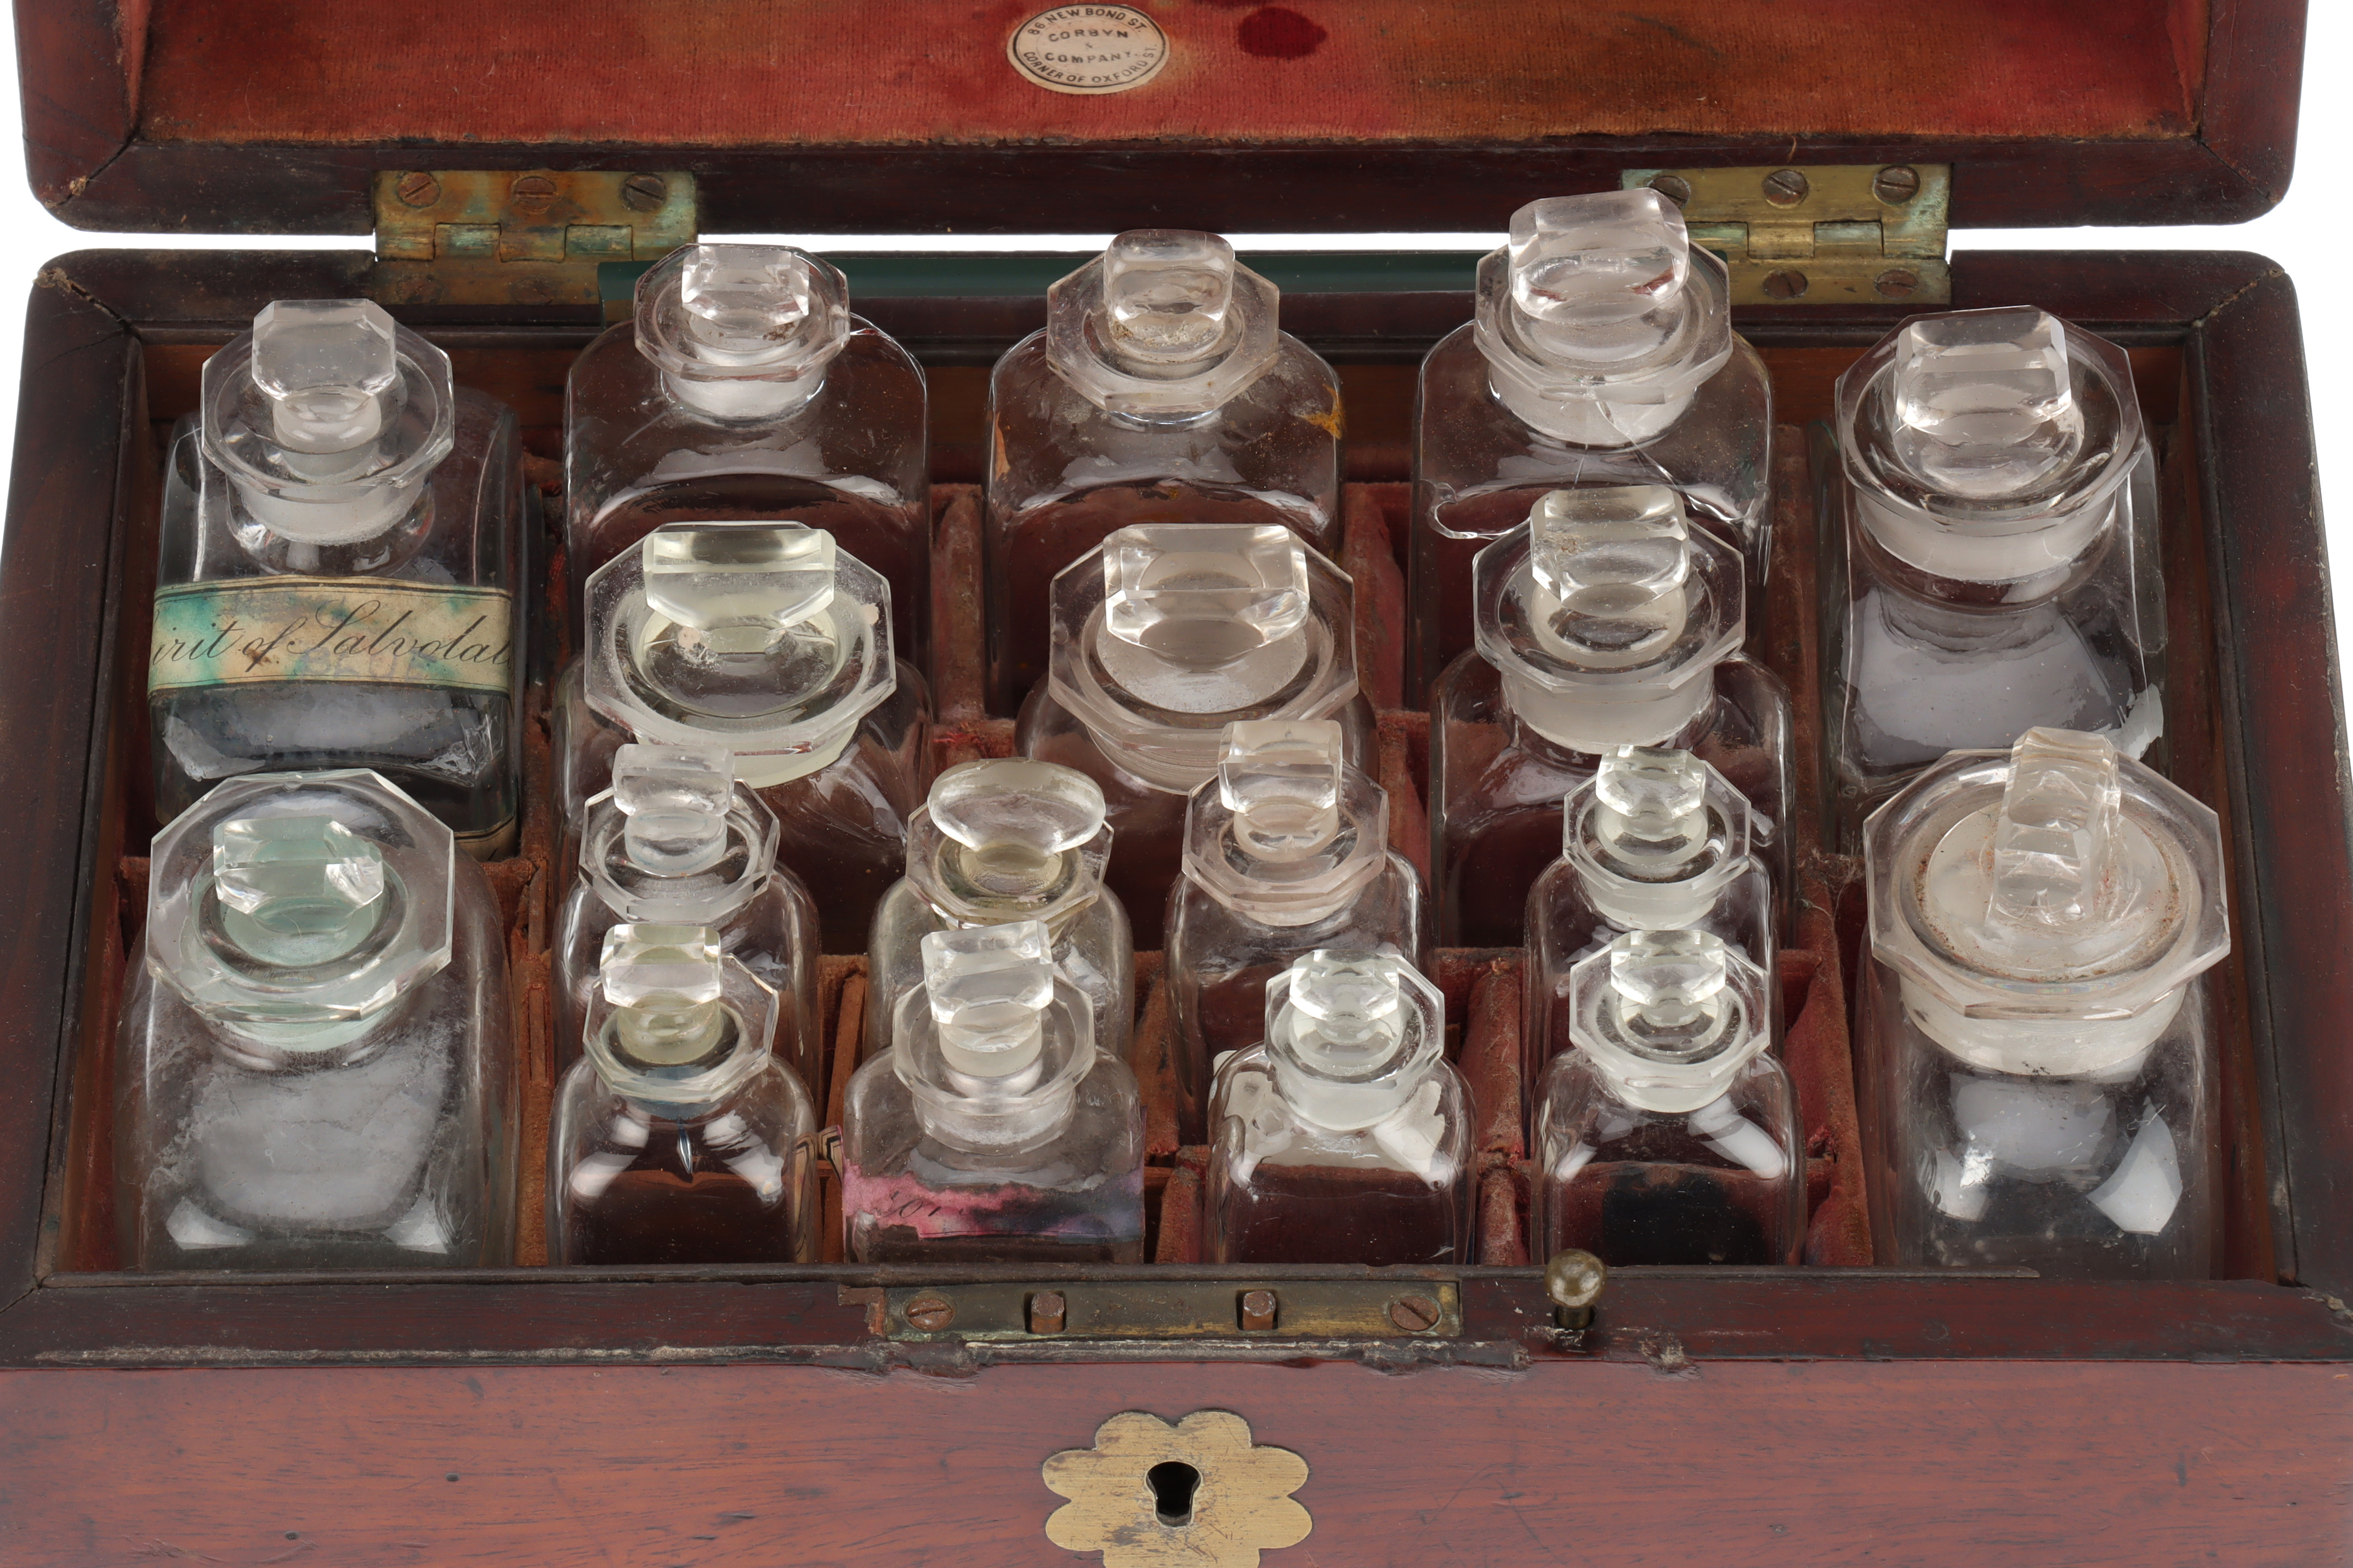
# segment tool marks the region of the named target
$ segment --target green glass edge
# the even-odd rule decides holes
[[[1079,254],[885,254],[828,253],[827,257],[848,276],[852,298],[999,298],[1037,296],[1089,258]],[[1481,253],[1439,251],[1245,253],[1240,259],[1287,293],[1468,292]],[[650,261],[599,265],[600,296],[607,302],[626,300]]]

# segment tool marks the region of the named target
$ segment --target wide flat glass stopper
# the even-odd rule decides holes
[[[1003,1078],[1036,1061],[1042,1047],[1043,1014],[1053,1000],[1055,971],[1051,957],[1051,938],[1042,921],[1024,921],[1004,924],[931,932],[921,942],[928,1005],[948,1067],[970,1077]]]
[[[806,258],[786,248],[751,246],[696,246],[685,260],[678,279],[689,342],[720,363],[749,364],[792,356],[797,329],[810,317],[815,298],[814,277]]]
[[[2124,826],[2119,760],[2111,742],[2103,735],[2041,728],[2030,730],[2015,742],[1995,834],[1990,920],[2022,934],[2039,929],[2058,932],[2109,918],[2131,901],[2137,890],[2119,841]]]
[[[1115,237],[1103,258],[1103,299],[1107,336],[1122,357],[1153,363],[1187,364],[1214,352],[1227,336],[1234,290],[1235,256],[1230,243],[1221,237],[1192,230],[1133,230]]]
[[[252,380],[269,401],[275,440],[289,451],[304,454],[341,454],[374,442],[391,416],[391,395],[400,384],[393,321],[381,307],[369,300],[280,300],[268,305],[254,318]]]
[[[1103,555],[1105,586],[1104,626],[1114,637],[1189,668],[1217,668],[1293,635],[1304,625],[1312,609],[1305,547],[1290,530],[1276,525],[1150,524],[1127,527],[1109,536]]]
[[[647,604],[672,621],[704,634],[704,642],[718,653],[752,653],[775,645],[789,628],[816,617],[831,604],[836,589],[835,541],[829,532],[799,525],[706,524],[667,526],[647,535],[640,547]]]
[[[1672,641],[1683,629],[1686,613],[1682,589],[1691,575],[1694,548],[1681,495],[1665,486],[1588,488],[1551,491],[1530,512],[1530,569],[1540,592],[1534,619],[1573,652],[1585,651],[1613,661],[1632,662]]]
[[[944,772],[935,779],[926,804],[933,821],[951,838],[973,851],[1015,844],[1042,855],[1055,855],[1088,842],[1103,829],[1107,807],[1100,784],[1087,775],[1061,765],[1026,759],[993,759],[966,763]]]
[[[2023,490],[2073,458],[2084,438],[2084,414],[2073,393],[2065,325],[2057,318],[2031,306],[1931,315],[1908,321],[1898,332],[1891,384],[1898,457],[1923,480],[1947,494],[1990,500]]]
[[[1662,343],[1673,323],[1645,321],[1681,296],[1689,272],[1689,238],[1682,211],[1653,190],[1641,189],[1540,200],[1518,209],[1512,220],[1507,242],[1513,300],[1518,311],[1547,340],[1556,338],[1580,358],[1610,360],[1649,351]]]
[[[614,804],[627,816],[623,845],[630,861],[643,870],[658,876],[690,876],[708,868],[726,853],[728,816],[733,799],[734,769],[732,754],[721,747],[631,743],[621,746],[615,756],[612,773]]]
[[[1345,767],[1342,726],[1335,721],[1253,721],[1227,725],[1218,773],[1220,802],[1233,814],[1234,832],[1249,849],[1265,858],[1279,859],[1312,853],[1329,844],[1339,829],[1341,784]]]
[[[386,881],[382,850],[328,816],[234,817],[214,829],[213,872],[225,931],[234,943],[257,960],[292,967],[308,967],[348,953],[373,931],[383,914]]]

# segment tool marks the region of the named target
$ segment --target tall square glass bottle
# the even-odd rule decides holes
[[[512,413],[491,398],[454,385],[448,356],[366,300],[280,300],[205,363],[200,407],[175,433],[167,469],[149,667],[155,812],[169,822],[221,781],[259,772],[366,767],[382,774],[445,822],[477,858],[506,854],[515,840],[520,769],[524,620],[514,601],[525,571],[527,501]]]
[[[1230,244],[1213,234],[1143,229],[1117,236],[1104,252],[1049,289],[1049,324],[1005,354],[991,375],[986,542],[993,698],[1000,711],[1013,708],[1046,674],[1055,576],[1116,531],[1132,525],[1194,522],[1284,527],[1328,555],[1338,552],[1341,408],[1337,377],[1317,354],[1278,328],[1278,290],[1235,259]]]

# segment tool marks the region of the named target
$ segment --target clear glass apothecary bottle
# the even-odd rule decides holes
[[[727,957],[777,994],[775,1049],[807,1082],[821,1073],[822,1027],[818,986],[819,944],[815,902],[798,878],[776,863],[777,819],[758,796],[735,783],[732,754],[715,746],[629,744],[614,754],[611,788],[589,800],[581,834],[580,873],[561,905],[554,946],[556,1068],[568,1069],[587,1038],[607,931],[635,923],[709,927]]]
[[[1205,1142],[1212,1062],[1265,1038],[1267,984],[1308,952],[1331,949],[1389,952],[1427,973],[1431,953],[1428,898],[1418,870],[1388,845],[1388,798],[1375,780],[1345,761],[1342,727],[1334,721],[1247,721],[1228,726],[1217,778],[1193,792],[1187,815],[1184,876],[1171,894],[1165,964],[1176,1043],[1179,1137],[1187,1144]]]
[[[1549,1257],[1567,1247],[1589,1252],[1609,1265],[1787,1265],[1799,1262],[1805,1221],[1805,1137],[1789,1078],[1767,1050],[1771,1032],[1767,975],[1713,933],[1681,931],[1625,932],[1573,967],[1569,1001],[1575,1047],[1555,1058],[1536,1085],[1532,1256]]]
[[[1523,1034],[1525,1083],[1535,1087],[1550,1060],[1573,1046],[1572,982],[1577,966],[1628,931],[1692,931],[1718,936],[1769,978],[1776,963],[1775,901],[1769,871],[1752,852],[1754,807],[1718,772],[1688,752],[1622,745],[1600,754],[1596,773],[1572,791],[1563,804],[1563,852],[1531,887],[1526,916],[1527,963]]]
[[[829,263],[793,247],[700,244],[679,248],[646,272],[636,284],[634,321],[609,329],[576,359],[567,380],[565,421],[566,556],[574,626],[582,625],[586,579],[655,528],[674,521],[790,521],[823,530],[891,584],[895,647],[920,668],[926,645],[930,542],[925,383],[919,364],[897,341],[849,311],[847,279]]]
[[[1046,673],[1056,576],[1114,531],[1131,525],[1192,522],[1286,527],[1324,554],[1338,553],[1341,404],[1336,375],[1317,354],[1278,328],[1278,290],[1236,259],[1229,243],[1213,234],[1142,229],[1115,237],[1106,250],[1049,289],[1049,322],[1001,358],[990,379],[986,545],[994,700],[1000,711],[1011,710]]]
[[[2026,1267],[2057,1278],[2209,1278],[2219,1263],[2219,1051],[2213,998],[2204,973],[2229,953],[2219,821],[2212,811],[2094,733],[2034,729],[2004,752],[1957,752],[1927,769],[1872,816],[1864,834],[1870,930],[1856,1030],[1876,1254],[1883,1262],[1912,1266]]]
[[[1125,1060],[1135,1015],[1134,949],[1124,908],[1103,889],[1103,870],[1112,842],[1102,789],[1087,775],[1055,764],[1012,758],[972,761],[942,772],[910,826],[907,872],[879,905],[868,950],[863,1052],[869,1058],[890,1047],[899,998],[924,981],[923,938],[936,931],[1037,921],[1047,926],[1056,968],[1091,1000],[1095,1043],[1105,1052]]]
[[[549,1260],[559,1265],[807,1263],[817,1258],[816,1119],[803,1082],[769,1048],[777,1019],[777,994],[722,951],[718,933],[707,926],[631,922],[609,926],[602,940],[596,988],[581,1056],[557,1087],[548,1137],[545,1221]]]
[[[517,1132],[503,931],[485,875],[458,850],[450,829],[378,774],[349,770],[251,775],[222,784],[165,827],[153,842],[145,931],[133,954],[117,1035],[116,1209],[125,1264],[144,1270],[471,1268],[512,1261]]]
[[[1144,1119],[1134,1073],[1093,1043],[1089,999],[1054,967],[1047,927],[1034,921],[933,932],[922,940],[925,983],[900,998],[892,1048],[861,1066],[847,1090],[842,1126],[843,1205],[847,1256],[855,1262],[1137,1263],[1144,1258]]]
[[[2035,308],[2021,307],[1923,316],[1905,322],[1840,378],[1836,422],[1843,482],[1833,488],[1832,559],[1823,563],[1825,738],[1841,843],[1852,847],[1866,816],[1913,774],[1953,750],[2005,747],[2034,725],[2104,732],[2128,756],[2140,757],[2162,733],[2163,599],[2156,537],[2153,459],[2126,355],[2113,344]]]
[[[1737,552],[1688,522],[1680,495],[1661,486],[1562,489],[1545,495],[1527,521],[1482,552],[1477,562],[1478,647],[1456,660],[1431,693],[1432,858],[1441,945],[1521,946],[1529,890],[1560,843],[1559,802],[1596,773],[1602,753],[1625,744],[1688,751],[1712,766],[1752,803],[1751,847],[1774,871],[1777,891],[1787,888],[1785,817],[1791,790],[1788,697],[1775,675],[1741,656],[1744,586]]]
[[[777,858],[816,893],[824,952],[862,952],[877,901],[901,874],[908,818],[922,805],[931,774],[929,693],[921,675],[893,656],[887,583],[821,531],[791,523],[676,523],[659,528],[597,572],[589,583],[588,637],[581,659],[559,683],[554,719],[558,803],[569,830],[577,833],[588,798],[610,785],[612,757],[624,742],[723,747],[733,755],[736,778],[756,793],[778,820]]]
[[[1683,492],[1694,521],[1742,552],[1754,602],[1759,604],[1770,542],[1767,502],[1770,384],[1760,358],[1729,326],[1729,275],[1718,257],[1691,243],[1679,208],[1646,188],[1535,201],[1514,214],[1507,244],[1479,265],[1475,320],[1442,340],[1423,363],[1417,402],[1407,677],[1409,699],[1426,690],[1451,661],[1475,643],[1472,563],[1480,551],[1520,524],[1545,492],[1572,486],[1663,483]]]
[[[448,824],[468,853],[485,860],[511,852],[517,826],[525,616],[517,609],[527,507],[514,416],[495,399],[454,385],[448,356],[367,300],[278,300],[204,364],[200,409],[179,425],[167,466],[148,678],[156,815],[170,822],[223,780],[260,772],[359,768],[376,771]]]
[[[1018,751],[1084,772],[1102,786],[1114,838],[1104,880],[1125,906],[1138,947],[1160,947],[1168,896],[1180,873],[1187,800],[1216,773],[1226,726],[1234,721],[1338,718],[1350,761],[1360,765],[1374,737],[1374,714],[1358,689],[1349,578],[1287,530],[1271,526],[1175,523],[1124,528],[1055,579],[1050,674],[1023,705],[1015,737]]]
[[[1443,998],[1407,961],[1389,953],[1321,951],[1304,955],[1267,984],[1265,1038],[1219,1065],[1209,1110],[1214,1139],[1206,1189],[1206,1258],[1219,1263],[1450,1264],[1471,1260],[1474,1186],[1470,1090],[1444,1055]]]

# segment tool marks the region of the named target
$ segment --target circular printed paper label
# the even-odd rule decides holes
[[[1018,27],[1008,45],[1008,56],[1018,71],[1032,83],[1053,92],[1084,95],[1123,92],[1145,84],[1159,72],[1168,58],[1168,39],[1155,21],[1135,7],[1112,5],[1075,5],[1057,7],[1031,17]]]

